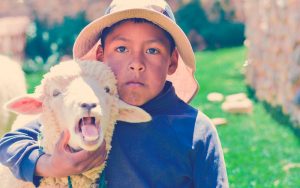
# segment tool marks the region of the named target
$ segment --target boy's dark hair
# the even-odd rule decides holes
[[[109,27],[104,28],[101,33],[100,41],[103,49],[104,51],[105,45],[105,41],[109,33],[110,33],[119,25],[120,25],[125,22],[130,21],[131,21],[135,23],[148,23],[153,25],[157,27],[162,30],[165,35],[169,41],[170,47],[170,53],[171,55],[175,48],[175,42],[172,36],[166,31],[154,23],[142,18],[128,18],[130,19],[125,19],[120,21],[116,23],[115,23]]]

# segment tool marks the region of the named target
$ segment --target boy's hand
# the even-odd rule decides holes
[[[52,155],[45,154],[40,157],[37,162],[35,171],[35,175],[45,177],[65,177],[70,175],[79,174],[100,165],[104,162],[107,153],[105,149],[105,142],[95,151],[91,152],[82,150],[78,152],[72,153],[67,143],[69,142],[70,134],[66,129],[61,135],[55,147],[54,152]]]

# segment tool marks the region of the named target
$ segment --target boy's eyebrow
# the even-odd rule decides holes
[[[118,35],[114,37],[113,36],[112,41],[120,40],[123,41],[128,41],[130,40],[126,38]]]
[[[154,38],[156,39],[151,39],[146,41],[146,43],[158,43],[162,45],[165,45],[165,43],[164,43],[162,38]]]

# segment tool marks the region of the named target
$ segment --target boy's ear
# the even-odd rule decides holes
[[[151,121],[152,118],[151,117],[147,112],[140,108],[132,105],[130,105],[126,103],[121,100],[119,100],[119,114],[117,120],[133,123],[146,122]]]
[[[103,48],[101,44],[100,43],[97,47],[96,54],[96,60],[101,61],[103,62],[104,56],[104,52]]]
[[[42,103],[35,95],[31,94],[28,94],[23,96],[15,98],[11,100],[5,104],[5,108],[8,110],[18,114],[31,115],[38,114],[42,112]]]
[[[172,53],[171,55],[169,68],[168,69],[168,75],[169,75],[173,74],[176,70],[178,66],[178,61],[179,57],[177,49],[175,48]]]

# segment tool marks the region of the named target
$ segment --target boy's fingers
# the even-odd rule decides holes
[[[106,150],[102,151],[98,156],[97,154],[97,157],[93,159],[95,160],[90,161],[87,165],[87,170],[88,170],[101,165],[105,160],[107,155],[107,151]]]
[[[89,161],[93,161],[98,158],[100,157],[98,156],[102,156],[103,153],[106,153],[106,145],[105,140],[102,144],[97,150],[93,151],[88,151],[82,150],[75,153],[73,153],[73,157],[77,159],[79,160],[77,161],[80,161],[84,159],[84,160]]]
[[[99,150],[102,151],[106,151],[106,141],[104,139],[103,142],[100,147]]]
[[[68,130],[67,129],[65,130],[61,133],[59,140],[58,138],[57,146],[59,150],[66,150],[66,148],[68,144],[68,142],[70,138],[70,134]]]
[[[101,165],[105,160],[107,156],[106,143],[104,142],[99,149],[95,152],[94,156],[96,157],[91,163],[90,168],[91,168]]]

